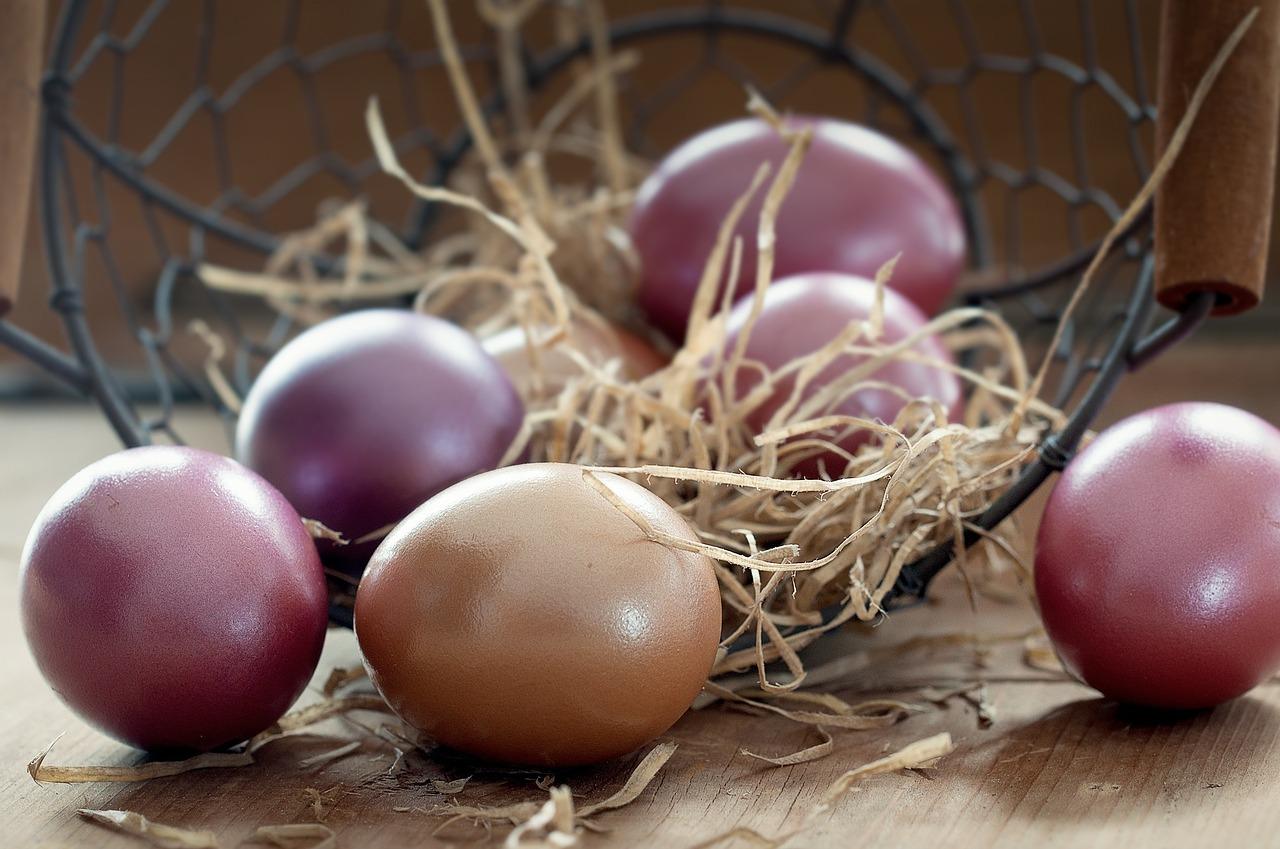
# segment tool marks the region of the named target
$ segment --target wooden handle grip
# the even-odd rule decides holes
[[[5,4],[0,31],[0,317],[11,309],[17,294],[29,206],[29,194],[35,163],[35,144],[46,11],[44,0],[11,0]]]
[[[1181,310],[1193,294],[1209,291],[1218,296],[1214,314],[1236,314],[1255,307],[1263,297],[1276,163],[1277,122],[1280,117],[1280,0],[1164,0],[1159,59],[1157,147],[1161,151],[1181,120],[1192,91],[1232,31],[1254,7],[1260,10],[1257,18],[1227,62],[1196,119],[1180,155],[1157,192],[1155,208],[1156,296],[1162,305]]]

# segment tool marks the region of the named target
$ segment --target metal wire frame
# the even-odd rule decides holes
[[[105,0],[97,32],[77,57],[73,51],[91,10],[89,0],[69,0],[62,10],[43,92],[41,191],[46,252],[54,288],[50,303],[66,327],[71,356],[0,320],[0,341],[20,351],[71,387],[95,399],[126,446],[146,443],[157,433],[181,442],[171,423],[176,396],[196,397],[231,416],[203,380],[167,347],[174,330],[174,297],[213,238],[266,255],[278,246],[279,236],[253,222],[316,172],[331,173],[355,193],[376,168],[372,160],[351,164],[328,151],[314,83],[303,88],[317,153],[282,176],[255,198],[238,188],[224,137],[217,140],[214,166],[224,191],[214,203],[204,207],[155,180],[147,171],[196,115],[206,113],[216,127],[241,98],[276,70],[289,69],[304,80],[342,59],[371,52],[389,55],[409,88],[413,71],[439,64],[435,51],[410,50],[397,35],[402,1],[389,0],[384,31],[351,38],[307,55],[295,45],[302,3],[288,6],[281,43],[219,94],[206,82],[215,3],[206,0],[205,24],[196,53],[198,85],[151,141],[136,151],[120,145],[120,69],[168,4],[154,1],[123,37],[109,31],[117,3]],[[921,54],[892,0],[844,0],[815,6],[829,12],[826,27],[788,15],[715,3],[653,12],[614,23],[610,35],[618,48],[693,35],[705,44],[701,62],[663,88],[635,101],[628,136],[642,150],[646,128],[698,74],[713,69],[762,90],[785,106],[787,93],[817,69],[843,69],[867,88],[866,122],[874,125],[887,108],[908,119],[908,132],[935,153],[960,202],[975,267],[989,267],[996,257],[980,191],[992,183],[1006,187],[1011,209],[1004,264],[1012,273],[999,285],[967,293],[968,301],[1022,312],[1028,332],[1053,325],[1071,280],[1093,255],[1095,245],[1082,238],[1078,212],[1089,205],[1116,219],[1120,206],[1090,178],[1082,102],[1087,92],[1102,91],[1127,120],[1126,142],[1138,176],[1148,170],[1139,130],[1154,117],[1143,64],[1135,0],[1126,1],[1132,92],[1098,64],[1091,0],[1076,0],[1084,54],[1075,61],[1045,50],[1031,0],[1015,2],[1028,47],[1026,57],[985,52],[964,2],[949,0],[947,8],[968,58],[957,67],[934,67]],[[1136,222],[1099,291],[1052,355],[1064,365],[1056,386],[1055,403],[1065,404],[1084,388],[1065,428],[1051,436],[1015,485],[972,524],[991,530],[1069,457],[1126,368],[1142,363],[1203,321],[1208,307],[1200,303],[1144,339],[1151,313],[1151,263],[1145,219]],[[129,328],[143,350],[159,414],[142,420],[133,407],[136,395],[100,355],[84,311],[86,256],[95,244]],[[105,185],[110,178],[138,197],[151,238],[163,260],[152,303],[153,327],[140,319],[125,297],[108,244],[112,220]],[[1021,169],[989,155],[968,85],[983,73],[1016,77],[1026,162]],[[1047,189],[1067,206],[1070,250],[1065,257],[1021,272],[1019,194],[1033,187]],[[1042,165],[1033,119],[1033,77],[1052,74],[1070,83],[1072,174],[1066,177]],[[209,310],[227,326],[237,345],[233,379],[243,390],[252,382],[254,366],[288,338],[293,324],[282,316],[262,341],[245,334],[236,307],[223,294],[202,288]],[[734,36],[764,39],[796,49],[808,61],[770,88],[733,60],[725,42]],[[468,153],[471,138],[461,129],[442,140],[420,123],[406,94],[406,111],[415,127],[394,141],[402,151],[421,147],[431,153],[430,181],[443,182]],[[115,57],[118,89],[104,130],[92,128],[78,116],[72,94],[86,72],[105,57]],[[885,606],[918,599],[952,554],[945,544],[904,569]],[[586,37],[526,59],[525,79],[536,90],[591,51]],[[851,36],[860,19],[875,14],[907,60],[911,74],[895,69]],[[96,222],[84,216],[67,164],[74,153],[90,160]],[[419,203],[400,232],[407,245],[420,248],[430,235],[435,209]],[[930,94],[941,88],[955,89],[962,105],[959,126],[952,129],[929,103]],[[165,214],[191,226],[185,253],[170,244],[158,219]],[[500,115],[505,105],[498,89],[483,104],[491,115]],[[467,49],[471,62],[492,62],[486,47]],[[1115,292],[1129,292],[1116,308]]]

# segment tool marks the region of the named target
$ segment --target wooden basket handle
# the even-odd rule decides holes
[[[1179,156],[1157,192],[1155,208],[1156,295],[1161,304],[1178,311],[1197,293],[1208,291],[1217,295],[1214,315],[1236,314],[1254,308],[1263,297],[1271,224],[1280,101],[1280,0],[1163,0],[1159,59],[1157,149],[1161,151],[1183,116],[1190,94],[1230,33],[1253,8],[1260,9],[1257,19],[1227,62],[1203,106]]]
[[[9,312],[17,296],[28,214],[30,189],[35,163],[36,126],[40,100],[40,81],[46,11],[44,0],[13,0],[5,5],[4,22],[0,27],[0,317]]]

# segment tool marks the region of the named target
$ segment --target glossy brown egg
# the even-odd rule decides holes
[[[644,338],[616,324],[580,320],[575,322],[561,342],[538,351],[541,385],[535,383],[532,356],[525,331],[519,327],[513,327],[482,340],[484,350],[498,361],[517,390],[525,398],[555,398],[571,380],[582,375],[582,369],[569,353],[568,348],[576,349],[598,367],[615,358],[621,362],[620,376],[628,380],[640,380],[665,366],[669,360]]]
[[[441,743],[487,760],[561,767],[598,762],[628,753],[665,732],[690,705],[711,669],[720,634],[720,600],[711,560],[702,555],[673,550],[645,538],[638,526],[585,480],[583,468],[566,464],[524,464],[485,473],[453,486],[429,500],[398,525],[375,552],[356,597],[355,628],[373,683],[402,718]],[[616,475],[597,475],[614,495],[661,530],[693,541],[694,533],[678,513],[643,487]]]

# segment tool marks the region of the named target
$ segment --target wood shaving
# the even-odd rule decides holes
[[[53,766],[45,763],[57,740],[30,761],[26,769],[34,781],[45,783],[140,782],[203,769],[243,767],[255,763],[254,753],[267,744],[296,733],[325,720],[355,711],[392,712],[383,699],[375,695],[355,695],[344,698],[325,700],[285,715],[272,727],[253,738],[242,752],[209,752],[178,761],[154,761],[131,766]],[[338,749],[302,761],[301,766],[314,766],[355,751],[360,743],[349,743]]]
[[[564,849],[578,845],[580,830],[575,824],[576,820],[571,790],[566,786],[552,787],[548,799],[531,818],[516,826],[508,835],[503,845],[505,849]]]
[[[601,812],[626,806],[640,796],[675,752],[678,744],[672,742],[664,742],[654,747],[639,763],[619,790],[603,801],[584,806],[578,814],[583,818],[589,817]]]
[[[816,817],[828,811],[855,784],[864,778],[876,775],[931,766],[940,758],[954,751],[951,735],[944,732],[912,743],[897,752],[845,772],[830,785],[816,805],[808,811],[800,827],[779,837],[768,837],[750,828],[736,827],[698,843],[690,849],[701,849],[722,844],[736,838],[745,840],[752,844],[777,849],[813,825]]]
[[[76,812],[83,818],[112,830],[140,838],[155,846],[165,849],[218,849],[219,843],[212,831],[186,829],[155,822],[136,812],[120,810],[102,810],[80,809]]]
[[[309,535],[314,539],[331,541],[338,545],[343,546],[349,545],[350,541],[341,533],[328,527],[318,520],[303,518],[302,522]]]
[[[282,733],[297,731],[331,718],[355,711],[365,711],[392,714],[391,710],[381,696],[360,694],[322,701],[284,715],[277,722],[274,727],[257,736],[250,744],[251,749]]]
[[[331,809],[326,808],[325,804],[330,796],[340,789],[340,785],[325,791],[321,791],[316,788],[305,788],[302,793],[303,797],[311,806],[313,816],[317,822],[323,822]]]
[[[530,15],[542,5],[543,0],[477,0],[476,9],[480,16],[494,28],[498,44],[498,61],[506,112],[512,124],[513,135],[518,144],[527,142],[529,131],[529,119],[527,81],[525,77],[525,64],[521,51],[520,27]]]
[[[304,770],[324,765],[340,759],[357,752],[361,747],[360,741],[352,741],[335,749],[300,760],[297,767]]]
[[[1046,635],[1042,632],[1038,632],[1026,637],[1023,643],[1023,661],[1026,666],[1037,670],[1059,674],[1066,677],[1067,673]]]
[[[207,353],[203,366],[204,373],[218,399],[228,411],[237,415],[241,412],[242,400],[223,370],[221,364],[227,354],[226,341],[201,318],[189,322],[188,330],[207,346]]]
[[[435,830],[437,834],[455,822],[463,819],[474,820],[480,823],[493,822],[505,822],[515,825],[527,820],[540,810],[541,804],[532,800],[500,806],[484,806],[457,804],[444,805],[428,810],[429,814],[446,817],[445,821]]]
[[[844,712],[824,712],[787,709],[760,699],[753,699],[709,681],[703,686],[726,702],[748,705],[761,711],[774,714],[803,724],[841,728],[849,730],[866,730],[884,728],[897,723],[911,714],[926,710],[922,706],[895,700],[878,699],[851,706]]]
[[[707,849],[737,840],[761,849],[777,849],[790,840],[791,834],[775,838],[768,837],[749,827],[739,826],[692,845],[687,849]]]
[[[990,692],[988,684],[984,682],[979,686],[965,694],[964,698],[972,704],[976,711],[977,719],[979,727],[984,729],[989,728],[994,724],[997,713],[994,703],[990,699]]]
[[[264,826],[256,829],[248,842],[265,843],[284,849],[334,849],[337,845],[336,831],[325,825],[320,823],[301,823]]]
[[[611,44],[602,0],[585,0],[585,8],[592,49],[594,67],[605,70],[594,87],[596,95],[596,113],[599,118],[601,135],[602,167],[605,179],[604,183],[611,192],[618,195],[624,194],[629,187],[629,177],[627,165],[627,155],[624,148],[622,124],[618,107],[619,102],[615,84],[615,74],[608,71],[612,67]]]
[[[787,755],[774,757],[755,753],[744,748],[740,749],[740,754],[778,766],[789,766],[805,763],[825,757],[833,751],[834,745],[833,736],[822,726],[817,725],[815,729],[822,738],[821,742],[797,751]]]
[[[332,699],[337,691],[355,682],[367,680],[367,671],[362,663],[347,667],[336,667],[332,669],[322,688],[322,692],[326,699]]]
[[[471,779],[471,776],[449,781],[445,781],[437,779],[432,779],[429,783],[433,790],[438,793],[445,795],[456,795],[461,793]]]
[[[928,766],[954,750],[951,734],[944,732],[939,734],[917,741],[890,755],[868,763],[844,773],[830,785],[815,808],[816,812],[826,811],[855,784],[864,778],[875,775]]]
[[[47,765],[45,760],[56,744],[57,739],[28,763],[27,770],[32,779],[38,783],[140,782],[177,775],[196,770],[247,766],[255,761],[252,754],[215,752],[205,753],[180,761],[153,761],[132,766],[103,766],[89,765],[81,766]]]
[[[920,695],[936,705],[942,705],[954,698],[958,698],[975,708],[979,728],[989,728],[994,724],[996,713],[995,705],[990,701],[989,681],[983,680],[964,684],[948,689],[940,689],[936,687],[926,687]]]
[[[436,834],[460,819],[469,819],[481,822],[506,822],[519,827],[536,818],[543,823],[548,806],[554,801],[558,791],[569,793],[568,802],[572,802],[571,793],[567,787],[549,789],[551,796],[546,802],[529,801],[493,807],[452,804],[440,806],[429,811],[432,815],[448,817],[435,831]],[[623,807],[635,801],[646,789],[677,749],[677,743],[665,742],[653,747],[637,765],[619,790],[602,801],[584,806],[575,810],[573,817],[578,824],[602,812]],[[562,811],[565,802],[561,801],[557,810]],[[525,833],[533,832],[539,829],[529,829]],[[566,834],[573,832],[561,829]]]

